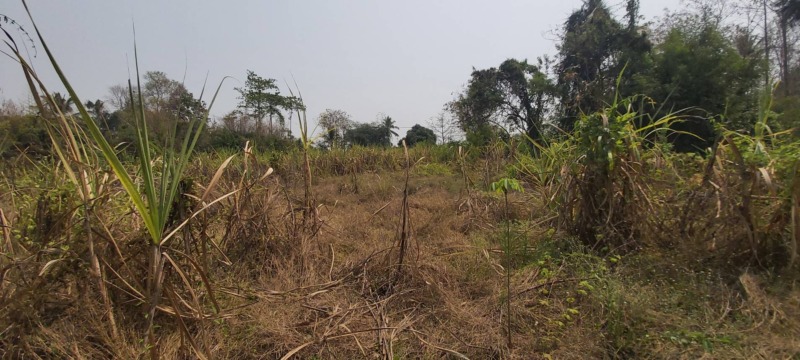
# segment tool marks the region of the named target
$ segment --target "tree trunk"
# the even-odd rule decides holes
[[[764,45],[766,65],[765,70],[765,90],[769,91],[770,85],[769,65],[770,60],[769,53],[769,44],[768,21],[768,15],[767,0],[763,0],[764,24]]]
[[[791,89],[790,83],[789,68],[790,68],[789,59],[788,33],[788,22],[785,16],[781,16],[780,23],[781,47],[781,79],[783,91],[784,96],[790,95]]]

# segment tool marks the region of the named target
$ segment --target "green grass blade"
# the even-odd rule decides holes
[[[87,127],[92,138],[98,146],[125,190],[129,195],[137,210],[141,215],[149,233],[154,238],[158,238],[160,234],[157,233],[156,225],[153,221],[152,217],[148,216],[148,208],[142,200],[140,193],[111,146],[108,143],[102,134],[99,128],[91,117],[58,64],[40,32],[25,1],[23,0],[23,4],[33,25],[35,31],[51,63],[59,78],[69,94],[74,100],[76,108]]]

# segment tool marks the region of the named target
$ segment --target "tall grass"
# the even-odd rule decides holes
[[[649,213],[648,186],[642,179],[647,172],[648,157],[660,157],[661,147],[656,143],[660,133],[671,132],[670,125],[681,120],[677,112],[653,120],[648,114],[637,112],[635,105],[641,101],[640,97],[617,98],[605,108],[595,113],[583,115],[575,125],[575,131],[558,140],[545,145],[533,142],[539,151],[537,157],[518,153],[515,168],[531,182],[535,184],[551,210],[558,216],[561,224],[577,234],[587,245],[600,247],[625,245],[634,238],[637,215]]]
[[[791,136],[795,128],[773,133],[770,123],[777,117],[772,111],[772,93],[775,89],[765,91],[752,134],[747,134],[722,128],[721,140],[711,155],[707,172],[704,178],[705,182],[729,185],[724,187],[725,193],[717,196],[735,199],[737,212],[746,225],[747,243],[751,257],[758,265],[766,267],[785,266],[791,268],[797,265],[799,256],[800,234],[798,226],[798,193],[800,154],[800,144]],[[719,176],[727,158],[733,165],[737,178]],[[789,226],[788,236],[783,233],[783,228]]]
[[[168,227],[174,205],[181,194],[180,187],[190,158],[208,118],[208,112],[213,105],[224,81],[219,84],[205,113],[189,121],[187,130],[182,140],[177,139],[177,121],[172,130],[172,134],[162,146],[156,146],[150,139],[145,117],[146,113],[139,76],[138,53],[134,42],[136,73],[136,91],[129,80],[129,93],[135,127],[139,177],[127,169],[84,106],[82,101],[62,70],[35,22],[26,2],[22,2],[30,18],[37,36],[53,68],[77,109],[79,122],[73,117],[63,113],[55,104],[39,78],[16,48],[11,47],[20,63],[40,110],[44,113],[45,107],[39,99],[37,84],[56,113],[57,126],[48,127],[55,150],[68,176],[78,187],[86,209],[85,222],[90,249],[93,249],[88,209],[106,184],[108,178],[91,179],[89,173],[103,174],[99,171],[105,165],[109,167],[127,194],[144,226],[149,238],[147,281],[144,289],[138,289],[131,285],[129,290],[142,296],[149,308],[146,314],[150,353],[151,358],[159,358],[154,328],[156,313],[162,298],[166,264],[178,265],[163,248],[190,219],[185,220],[172,228]],[[92,250],[92,263],[104,298],[107,298],[97,257]],[[200,199],[203,203],[231,158],[227,159],[220,168]],[[206,204],[192,214],[190,218],[229,194]],[[109,319],[113,322],[113,312],[108,304]],[[197,356],[205,357],[193,343]],[[66,142],[66,149],[61,148],[60,141]],[[105,163],[99,161],[101,156]]]
[[[503,178],[491,184],[491,191],[503,194],[504,219],[505,225],[503,234],[505,258],[506,304],[506,324],[507,346],[509,349],[513,348],[511,326],[511,304],[512,296],[511,292],[512,252],[512,245],[511,222],[509,211],[508,192],[513,191],[525,192],[524,190],[516,179]]]
[[[69,181],[74,185],[82,202],[83,212],[83,226],[87,244],[92,272],[102,297],[113,338],[117,339],[119,335],[111,301],[109,297],[106,285],[106,276],[102,269],[97,255],[92,227],[92,214],[95,203],[105,195],[109,180],[108,174],[95,170],[99,169],[99,160],[81,127],[76,123],[74,118],[65,114],[55,101],[53,97],[22,55],[19,48],[10,35],[6,33],[8,41],[6,43],[20,65],[40,114],[52,114],[53,121],[46,122],[46,130],[61,166],[65,172]],[[49,56],[49,49],[45,46]]]

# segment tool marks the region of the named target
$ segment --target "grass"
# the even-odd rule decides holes
[[[245,198],[234,195],[208,211],[208,233],[232,262],[229,266],[215,260],[207,275],[215,282],[222,317],[207,323],[193,320],[188,328],[199,343],[205,332],[215,358],[278,358],[313,340],[296,353],[301,356],[364,358],[383,353],[412,358],[435,358],[451,349],[470,358],[525,358],[532,353],[555,357],[634,357],[668,358],[782,356],[799,350],[794,339],[800,330],[792,317],[800,305],[789,300],[798,293],[790,287],[775,285],[784,292],[767,291],[770,277],[755,275],[764,290],[762,300],[752,302],[737,277],[722,269],[699,265],[690,249],[655,248],[619,257],[596,253],[562,230],[553,230],[530,215],[526,208],[547,206],[535,192],[509,194],[510,218],[528,222],[518,244],[532,251],[509,271],[514,317],[510,323],[515,345],[510,353],[505,349],[507,326],[502,316],[507,290],[503,248],[496,236],[503,212],[503,199],[473,188],[484,207],[475,206],[472,211],[458,211],[460,193],[447,188],[460,183],[459,175],[410,174],[409,184],[426,184],[408,197],[408,208],[419,253],[414,270],[395,287],[396,295],[376,298],[374,292],[389,271],[381,260],[381,253],[392,246],[402,208],[405,174],[391,170],[367,176],[360,193],[338,190],[351,181],[348,175],[320,178],[313,185],[324,225],[314,238],[316,245],[305,248],[296,246],[289,209],[303,198],[303,182],[253,181]],[[4,343],[4,349],[43,356],[99,357],[98,346],[116,356],[140,355],[144,349],[137,343],[136,318],[121,316],[119,342],[86,337],[70,350],[71,334],[93,333],[108,326],[102,322],[89,322],[89,314],[103,309],[99,296],[79,307],[29,309],[19,312],[56,333],[24,328],[19,322],[10,329],[30,351]],[[35,188],[34,173],[20,175],[15,208],[2,205],[15,230],[36,214],[38,193],[54,193],[46,182]],[[138,223],[118,210],[125,201],[119,192],[98,209],[95,221],[109,227],[121,249],[133,249],[142,237],[121,235]],[[31,295],[31,299],[67,299],[78,295],[67,290],[81,286],[80,268],[62,267],[66,260],[53,267],[41,291]],[[185,353],[191,345],[181,345],[180,325],[163,316],[158,326],[160,355],[171,358]],[[224,194],[243,177],[244,158],[233,159],[214,194]],[[132,314],[119,279],[108,279],[116,314]],[[188,168],[191,177],[214,176],[204,168],[219,166],[227,153],[206,158],[207,163]],[[29,265],[34,277],[53,254]],[[68,244],[67,231],[59,227],[59,241],[49,246]],[[52,206],[47,211],[57,218],[63,206]],[[30,302],[18,296],[6,299],[20,305]],[[46,343],[63,344],[63,351],[42,346]],[[250,162],[248,166],[253,172],[264,165]],[[14,279],[24,274],[16,270],[8,275]],[[24,241],[31,248],[36,241]]]
[[[539,358],[792,358],[800,356],[800,294],[797,288],[798,198],[797,139],[769,132],[767,115],[752,136],[729,133],[707,157],[673,153],[653,132],[679,120],[673,116],[637,125],[643,117],[633,112],[632,99],[621,99],[601,113],[586,115],[574,136],[550,140],[534,156],[497,142],[484,149],[428,146],[398,149],[355,148],[326,151],[315,149],[302,108],[297,114],[302,130],[302,148],[283,152],[260,152],[245,143],[241,152],[193,153],[203,119],[192,121],[184,135],[156,145],[148,135],[145,109],[134,109],[138,132],[136,158],[121,159],[82,106],[75,116],[60,112],[46,89],[11,42],[11,47],[31,85],[55,150],[53,157],[35,158],[23,154],[6,162],[0,181],[0,224],[2,228],[0,267],[0,355],[10,358],[402,358],[520,359]],[[43,46],[69,95],[79,100],[43,40]]]

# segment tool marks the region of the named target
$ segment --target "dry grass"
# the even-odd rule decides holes
[[[510,194],[510,215],[515,242],[511,273],[511,314],[506,314],[505,263],[499,225],[504,216],[501,197],[471,186],[462,173],[444,165],[417,167],[411,172],[407,186],[408,252],[399,278],[391,254],[397,243],[403,209],[405,174],[401,171],[369,171],[316,177],[311,189],[316,201],[314,226],[304,222],[304,183],[286,181],[293,176],[264,177],[269,165],[249,155],[231,162],[211,197],[240,190],[195,218],[183,236],[192,240],[190,249],[203,264],[214,288],[190,287],[201,303],[183,307],[205,309],[204,315],[162,316],[156,330],[159,354],[165,358],[191,358],[199,352],[211,358],[248,359],[279,358],[468,358],[472,359],[587,358],[790,358],[800,353],[800,294],[791,275],[769,277],[762,272],[734,275],[705,250],[705,232],[693,232],[696,241],[679,241],[681,213],[671,213],[695,200],[668,184],[681,174],[663,175],[649,187],[655,213],[638,225],[647,230],[660,216],[676,223],[662,223],[664,231],[642,239],[643,249],[620,257],[612,251],[600,255],[563,231],[549,227],[558,223],[536,185],[524,194]],[[122,280],[146,281],[146,264],[138,260],[147,249],[144,233],[129,230],[141,228],[118,189],[95,210],[94,227],[120,334],[116,337],[106,320],[104,305],[87,266],[86,251],[73,235],[81,229],[73,218],[75,198],[57,181],[59,174],[16,167],[13,186],[6,180],[0,200],[10,233],[3,241],[6,255],[25,244],[28,256],[5,258],[0,313],[3,335],[0,348],[6,358],[134,358],[146,356],[146,326],[140,316],[147,308]],[[188,169],[196,183],[208,183],[223,157],[201,156]],[[165,295],[161,312],[177,308],[174,303],[193,301]],[[510,318],[515,347],[509,350],[506,346],[505,319]],[[718,208],[712,203],[691,208],[693,218]],[[165,289],[184,283],[176,273],[169,273]],[[199,274],[186,274],[189,283],[202,284]],[[702,186],[702,181],[689,179],[685,189]],[[684,189],[698,193],[697,198],[713,198],[713,194]],[[222,311],[213,312],[212,292]],[[713,225],[730,221],[724,214]],[[175,251],[184,249],[184,243],[175,242]]]
[[[396,242],[403,208],[404,173],[400,171],[360,172],[356,191],[351,174],[318,177],[313,185],[319,224],[312,227],[303,224],[304,190],[302,182],[288,183],[275,177],[261,178],[268,166],[251,158],[246,163],[235,159],[213,192],[222,194],[241,189],[191,222],[191,237],[197,241],[195,252],[206,264],[221,311],[203,319],[162,317],[157,329],[159,352],[163,358],[193,358],[193,345],[212,358],[253,359],[307,358],[312,359],[427,359],[644,358],[789,358],[800,353],[799,292],[789,278],[769,279],[752,273],[737,279],[695,262],[681,249],[654,247],[622,257],[597,255],[566,234],[548,227],[546,204],[537,191],[512,195],[510,214],[518,250],[512,263],[512,328],[515,346],[510,352],[505,346],[505,263],[498,225],[503,217],[502,198],[474,188],[466,190],[463,174],[429,169],[413,171],[408,182],[409,253],[402,277],[394,280],[394,264],[386,259]],[[53,252],[63,244],[72,244],[71,225],[49,220],[50,227],[22,232],[39,248],[38,255],[4,264],[0,352],[7,358],[143,358],[146,328],[139,316],[146,309],[112,273],[107,280],[121,332],[116,339],[102,316],[104,308],[79,247]],[[32,187],[33,178],[20,172],[15,190],[1,199],[11,229],[23,229],[30,216],[61,219],[70,200],[56,190]],[[115,194],[97,212],[98,237],[114,238],[129,259],[141,258],[135,254],[146,251],[143,233],[129,232],[142,226],[124,210],[125,204]],[[194,164],[189,173],[203,183],[222,160],[210,156]],[[196,297],[208,303],[210,294],[198,285]],[[145,280],[145,264],[128,263]],[[113,259],[111,246],[101,248],[102,259]],[[53,259],[61,259],[40,276],[41,269]],[[120,262],[104,264],[105,269],[118,269]],[[192,301],[165,297],[164,302]],[[165,287],[176,285],[174,275]],[[48,207],[36,199],[50,199]]]

